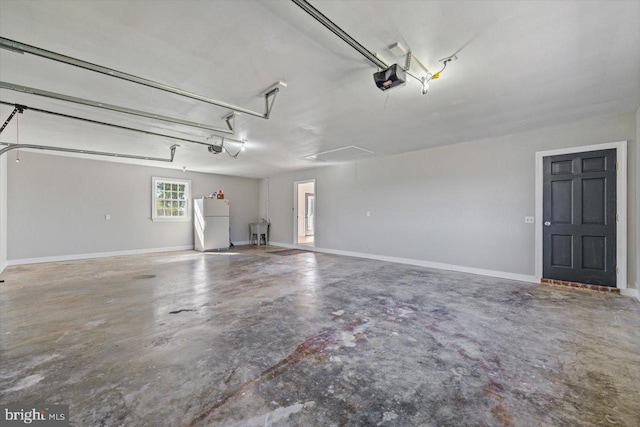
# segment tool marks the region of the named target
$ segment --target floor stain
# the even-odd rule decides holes
[[[193,309],[178,309],[180,310],[170,311],[169,314],[177,314],[183,312],[194,312],[197,310]]]
[[[327,360],[328,356],[328,348],[338,344],[336,337],[336,330],[331,331],[326,331],[310,336],[291,353],[274,365],[263,371],[255,377],[250,380],[243,383],[237,388],[220,399],[206,410],[199,415],[192,419],[188,426],[193,426],[204,420],[215,413],[215,411],[224,405],[229,401],[255,388],[260,384],[271,380],[279,376],[287,369],[299,363],[304,359],[313,357],[319,360]]]
[[[504,427],[509,427],[513,426],[513,416],[510,412],[507,406],[504,402],[501,402],[491,408],[491,412],[497,421],[501,423]]]

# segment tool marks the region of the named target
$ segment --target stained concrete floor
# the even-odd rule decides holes
[[[180,252],[11,267],[5,271],[0,289],[0,403],[69,403],[72,426],[191,426],[214,425],[241,426],[289,425],[298,426],[418,425],[423,426],[638,426],[640,418],[640,303],[628,298],[360,259],[306,252],[270,253],[274,247],[215,253]]]

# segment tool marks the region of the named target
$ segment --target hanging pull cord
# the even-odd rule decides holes
[[[16,143],[19,147],[19,116],[20,115],[16,116]],[[20,148],[16,149],[16,162],[18,163],[20,162],[19,149]],[[22,113],[22,111],[19,112]]]

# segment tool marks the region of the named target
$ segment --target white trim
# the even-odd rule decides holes
[[[182,217],[171,218],[167,217],[155,217],[157,218],[152,218],[150,219],[154,222],[190,222],[192,218]]]
[[[233,242],[232,240],[233,245],[236,246],[241,246],[248,245],[252,242],[248,241],[243,241]]]
[[[268,246],[285,247],[283,248],[294,249],[303,249],[307,248],[310,250],[318,251],[319,248],[302,245],[292,244],[288,243],[274,242],[270,241]]]
[[[543,217],[543,157],[583,152],[616,149],[618,167],[616,182],[617,207],[618,219],[616,241],[617,239],[616,257],[618,269],[617,282],[617,289],[627,289],[627,141],[606,143],[537,152],[535,154],[535,243],[535,278],[539,282],[542,277],[543,263],[542,221]]]
[[[0,274],[4,271],[7,266],[8,244],[8,224],[7,220],[8,206],[7,208],[8,200],[8,165],[7,156],[0,156]]]
[[[311,179],[296,181],[293,182],[293,224],[293,245],[296,245],[298,240],[298,185],[303,184],[310,183],[314,183],[314,196],[316,197],[315,206],[318,207],[317,198],[317,189],[316,178]],[[315,224],[317,224],[317,221],[315,221],[314,228],[314,235],[317,234],[315,230]],[[308,245],[304,247],[309,247]],[[315,236],[314,239],[315,242]]]
[[[78,254],[57,256],[45,257],[29,258],[12,260],[8,260],[7,264],[10,266],[30,264],[67,261],[119,256],[133,255],[153,253],[178,251],[193,250],[195,246],[191,245],[181,246],[161,248],[142,249],[94,253]]]
[[[636,289],[631,289],[627,288],[629,289],[620,289],[620,294],[623,296],[630,297],[634,298],[634,297],[639,299],[640,302],[640,298],[638,297],[638,293]]]
[[[363,253],[321,248],[303,245],[289,244],[277,242],[270,242],[270,245],[287,248],[305,250],[330,254],[363,258],[388,262],[418,266],[436,269],[460,272],[499,278],[534,283],[541,283],[534,276],[514,273],[482,269],[436,262],[411,259]]]

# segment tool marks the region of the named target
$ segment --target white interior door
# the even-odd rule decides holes
[[[314,228],[315,206],[315,195],[311,193],[306,193],[305,196],[305,235],[310,236],[314,235]]]

